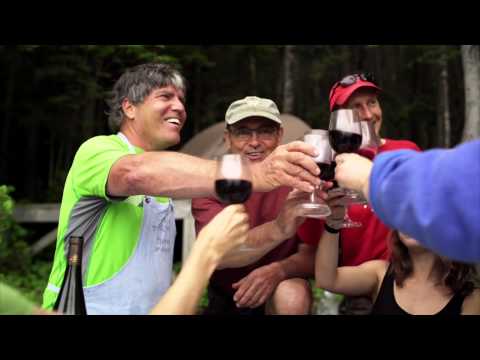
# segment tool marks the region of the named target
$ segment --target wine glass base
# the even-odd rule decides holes
[[[341,227],[342,228],[358,228],[363,226],[363,224],[359,222],[344,222]]]
[[[361,193],[349,189],[341,188],[335,188],[333,189],[328,191],[328,194],[333,197],[334,196],[343,196],[343,198],[340,203],[341,204],[345,205],[356,204],[368,204],[368,202],[363,196]]]
[[[323,204],[305,203],[307,204],[302,204],[301,206],[303,210],[303,216],[313,218],[324,218],[328,217],[331,213],[330,209],[327,205]]]

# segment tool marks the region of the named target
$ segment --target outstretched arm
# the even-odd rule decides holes
[[[338,267],[339,233],[330,233],[326,228],[322,235],[316,252],[315,271],[315,282],[317,287],[333,292],[350,296],[371,295],[375,295],[379,281],[379,270],[383,268],[385,262],[376,260],[367,262],[358,266],[348,266]],[[332,210],[332,214],[327,219],[326,224],[332,228],[339,228],[345,213],[345,208],[341,205],[341,198],[328,202]]]
[[[337,157],[336,178],[341,186],[364,191],[369,198],[375,213],[384,223],[409,235],[419,241],[422,245],[450,258],[461,261],[476,262],[480,260],[480,184],[480,140],[475,140],[460,145],[453,149],[439,149],[426,151],[422,153],[406,150],[393,151],[381,154],[375,159],[373,169],[363,166],[357,154],[342,154]]]
[[[248,216],[243,205],[232,205],[227,207],[218,214],[199,234],[197,240],[194,244],[191,252],[174,283],[160,300],[158,304],[151,310],[151,314],[171,314],[182,315],[195,314],[199,301],[211,275],[220,261],[223,255],[233,247],[237,246],[245,241],[247,237],[248,225]]]
[[[192,198],[214,195],[214,181],[216,162],[176,152],[164,151],[158,151],[132,155],[125,155],[115,162],[110,170],[107,186],[108,194],[113,197],[136,195],[168,196],[174,198]],[[268,157],[261,162],[251,166],[254,191],[270,191],[282,185],[294,187],[307,192],[320,182],[317,176],[319,170],[312,157],[316,151],[313,146],[298,141],[277,147]]]

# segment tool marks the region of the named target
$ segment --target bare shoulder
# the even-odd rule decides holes
[[[476,287],[470,295],[466,297],[463,303],[462,308],[462,315],[479,315],[480,313],[480,289]]]

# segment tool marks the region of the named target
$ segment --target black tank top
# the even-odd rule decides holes
[[[413,316],[402,309],[395,300],[394,291],[394,275],[393,268],[389,265],[381,285],[380,291],[370,313],[373,315],[402,315]],[[464,295],[460,295],[456,293],[445,306],[444,308],[437,313],[432,315],[438,316],[453,315],[460,315],[461,313],[463,302],[465,298],[468,294]]]

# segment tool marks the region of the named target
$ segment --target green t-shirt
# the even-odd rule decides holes
[[[65,242],[71,235],[82,236],[84,240],[82,266],[84,286],[93,286],[109,280],[124,266],[135,250],[140,234],[143,217],[143,207],[139,206],[144,196],[140,195],[117,199],[112,199],[107,196],[106,189],[109,172],[113,164],[121,157],[132,153],[127,144],[116,135],[94,137],[82,144],[76,154],[66,180],[60,212],[56,249],[48,286],[44,293],[43,307],[52,308],[57,296],[57,291],[62,283],[66,266],[66,255]],[[168,202],[168,198],[155,198],[160,202]],[[143,152],[141,148],[133,148],[136,154]]]

